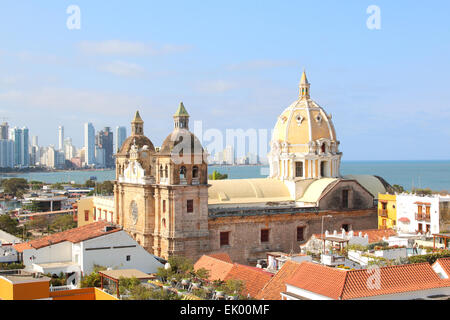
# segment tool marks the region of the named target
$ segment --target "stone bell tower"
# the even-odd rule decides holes
[[[189,130],[189,115],[181,102],[178,109],[174,116],[174,129],[164,141],[157,157],[157,165],[155,199],[155,207],[154,254],[166,258],[175,255],[182,255],[195,260],[208,250],[209,246],[208,215],[208,184],[206,155],[199,140]]]

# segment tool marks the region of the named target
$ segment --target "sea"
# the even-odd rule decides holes
[[[450,161],[341,161],[341,175],[360,174],[367,174],[380,176],[393,186],[395,184],[403,186],[407,191],[413,188],[430,188],[431,190],[440,191],[445,190],[450,191]],[[68,182],[83,183],[93,177],[99,182],[115,179],[115,170],[84,170],[80,171],[67,171],[39,172],[12,174],[0,174],[0,179],[5,179],[13,177],[17,177],[49,183]],[[247,165],[245,166],[209,166],[208,172],[212,173],[214,169],[223,174],[228,174],[228,179],[262,178],[268,176],[270,167],[261,165],[253,166]]]

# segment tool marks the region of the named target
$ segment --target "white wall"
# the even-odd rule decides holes
[[[426,228],[425,225],[430,223],[431,227],[431,233],[439,233],[439,196],[422,196],[407,194],[400,194],[396,196],[397,210],[397,225],[401,231],[406,232],[412,233],[418,230],[418,223],[422,223],[422,228],[425,232]],[[416,214],[418,211],[418,205],[414,202],[420,202],[431,203],[430,210],[430,222],[418,221],[416,219]],[[406,224],[398,221],[403,217],[410,219],[410,223]],[[425,213],[425,207],[423,207],[423,213]]]
[[[93,270],[94,264],[95,264],[116,269],[137,269],[145,273],[155,273],[159,267],[163,267],[163,265],[133,239],[123,230],[82,242],[80,248],[82,251],[81,267],[83,274],[90,274]],[[123,248],[112,248],[119,246],[132,246],[135,245],[135,247]],[[91,248],[103,248],[107,246],[107,249],[89,250],[85,250]],[[126,261],[126,255],[130,255],[130,261]]]
[[[72,243],[67,241],[62,242],[38,249],[27,249],[23,251],[23,263],[27,268],[31,268],[33,263],[37,264],[46,263],[59,262],[63,262],[72,261]],[[33,260],[29,259],[33,256],[36,258]]]

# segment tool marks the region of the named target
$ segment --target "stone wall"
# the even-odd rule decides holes
[[[210,217],[209,224],[209,244],[211,252],[227,252],[234,262],[245,264],[254,264],[256,260],[266,258],[266,252],[277,251],[300,253],[299,245],[303,244],[310,238],[312,234],[321,234],[322,216],[327,215],[332,215],[332,218],[324,218],[323,230],[340,230],[343,224],[348,224],[352,230],[377,229],[377,213],[376,208],[362,210],[332,211],[321,211],[319,214],[307,213],[280,214],[268,216],[238,216],[222,217],[214,219]],[[226,232],[230,232],[230,245],[226,246],[220,247],[220,232]],[[269,229],[269,241],[266,243],[261,243],[261,229]],[[297,227],[304,227],[304,241],[297,241]]]

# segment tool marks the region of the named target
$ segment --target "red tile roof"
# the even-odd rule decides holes
[[[450,257],[446,258],[440,258],[436,260],[435,264],[438,263],[442,268],[449,278],[449,282],[450,280]]]
[[[217,280],[221,280],[226,281],[232,279],[243,280],[245,287],[243,293],[244,295],[250,294],[251,297],[255,297],[268,281],[272,278],[272,274],[259,268],[243,265],[235,263],[235,264],[216,258],[214,254],[210,255],[204,255],[194,264],[194,271],[203,268],[209,271],[209,276],[208,280],[212,281]],[[226,258],[225,256],[219,254],[219,257]]]
[[[257,294],[256,299],[261,300],[281,300],[281,292],[286,291],[285,280],[291,278],[300,266],[302,264],[294,261],[288,260],[283,264],[281,269],[268,281],[261,291]]]
[[[207,255],[203,255],[194,265],[194,270],[198,271],[196,270],[203,268],[209,271],[209,276],[208,280],[214,281],[215,280],[224,280],[229,271],[233,268],[233,264]]]
[[[227,253],[223,252],[218,252],[216,253],[208,254],[208,256],[224,261],[229,263],[233,263],[230,257]]]
[[[370,243],[374,243],[383,241],[383,237],[386,238],[397,235],[396,231],[392,229],[367,229],[365,230],[354,230],[353,232],[354,236],[358,236],[360,231],[362,234],[362,236],[368,235],[369,244]],[[325,235],[318,234],[314,234],[312,235],[316,238],[323,238],[321,237]],[[338,232],[338,237],[342,234]],[[328,235],[332,237],[332,233]],[[348,231],[346,234],[348,235]]]
[[[270,280],[274,275],[265,271],[260,268],[252,267],[239,264],[236,263],[226,276],[224,280],[236,279],[244,282],[245,287],[243,291],[243,295],[249,295],[254,298]]]
[[[117,228],[105,232],[104,229],[107,226],[112,226],[111,223],[104,221],[99,221],[76,228],[71,229],[34,240],[15,245],[13,246],[18,252],[22,252],[27,249],[37,249],[62,242],[67,241],[74,243],[76,243],[101,236],[115,232],[120,231],[122,228]]]
[[[331,298],[344,300],[382,295],[395,294],[428,289],[450,286],[450,282],[442,280],[434,271],[429,263],[423,263],[382,267],[378,269],[380,273],[380,280],[379,284],[372,281],[375,274],[367,269],[346,271],[328,267],[308,262],[303,262],[301,266],[290,279],[286,280],[287,284]],[[373,283],[374,287],[370,288],[369,283]]]

